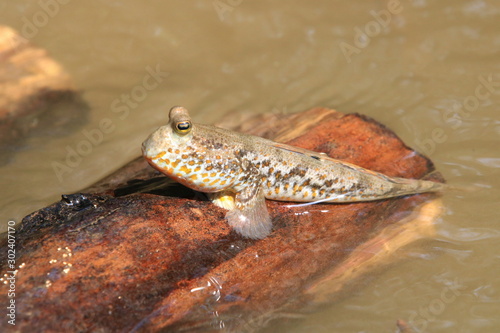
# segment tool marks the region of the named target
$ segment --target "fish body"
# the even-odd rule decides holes
[[[239,233],[246,237],[258,239],[267,236],[273,226],[265,204],[265,199],[300,202],[350,202],[378,200],[405,195],[436,191],[443,189],[443,184],[427,181],[391,177],[348,163],[333,159],[324,154],[278,143],[259,137],[239,133],[208,125],[192,123],[187,110],[182,107],[175,107],[170,110],[170,122],[152,133],[142,145],[143,155],[152,166],[169,177],[188,187],[198,191],[208,193],[214,203],[229,210],[226,216],[229,224]]]

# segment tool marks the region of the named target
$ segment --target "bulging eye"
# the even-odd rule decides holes
[[[186,134],[190,132],[191,128],[191,122],[189,121],[181,121],[183,122],[178,122],[176,125],[176,129],[177,133],[182,134]]]

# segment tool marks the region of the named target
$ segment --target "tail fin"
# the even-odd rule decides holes
[[[423,193],[430,192],[439,192],[444,191],[447,187],[447,185],[442,183],[426,180],[411,179],[399,178],[391,178],[395,182],[394,187],[394,192],[395,196],[401,196],[406,195]]]

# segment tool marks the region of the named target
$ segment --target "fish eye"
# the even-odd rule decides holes
[[[183,122],[178,122],[176,125],[176,132],[183,135],[188,133],[191,129],[191,122],[189,121],[181,121]]]

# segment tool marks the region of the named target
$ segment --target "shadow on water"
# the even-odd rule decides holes
[[[82,97],[80,93],[75,93],[71,91],[64,91],[66,92],[52,93],[45,97],[47,101],[38,103],[40,105],[30,111],[15,117],[8,117],[0,120],[0,167],[8,164],[16,153],[23,150],[37,148],[32,146],[32,143],[28,143],[30,139],[34,138],[38,139],[36,145],[44,146],[50,140],[54,138],[66,136],[81,128],[88,123],[90,108],[88,104]]]

